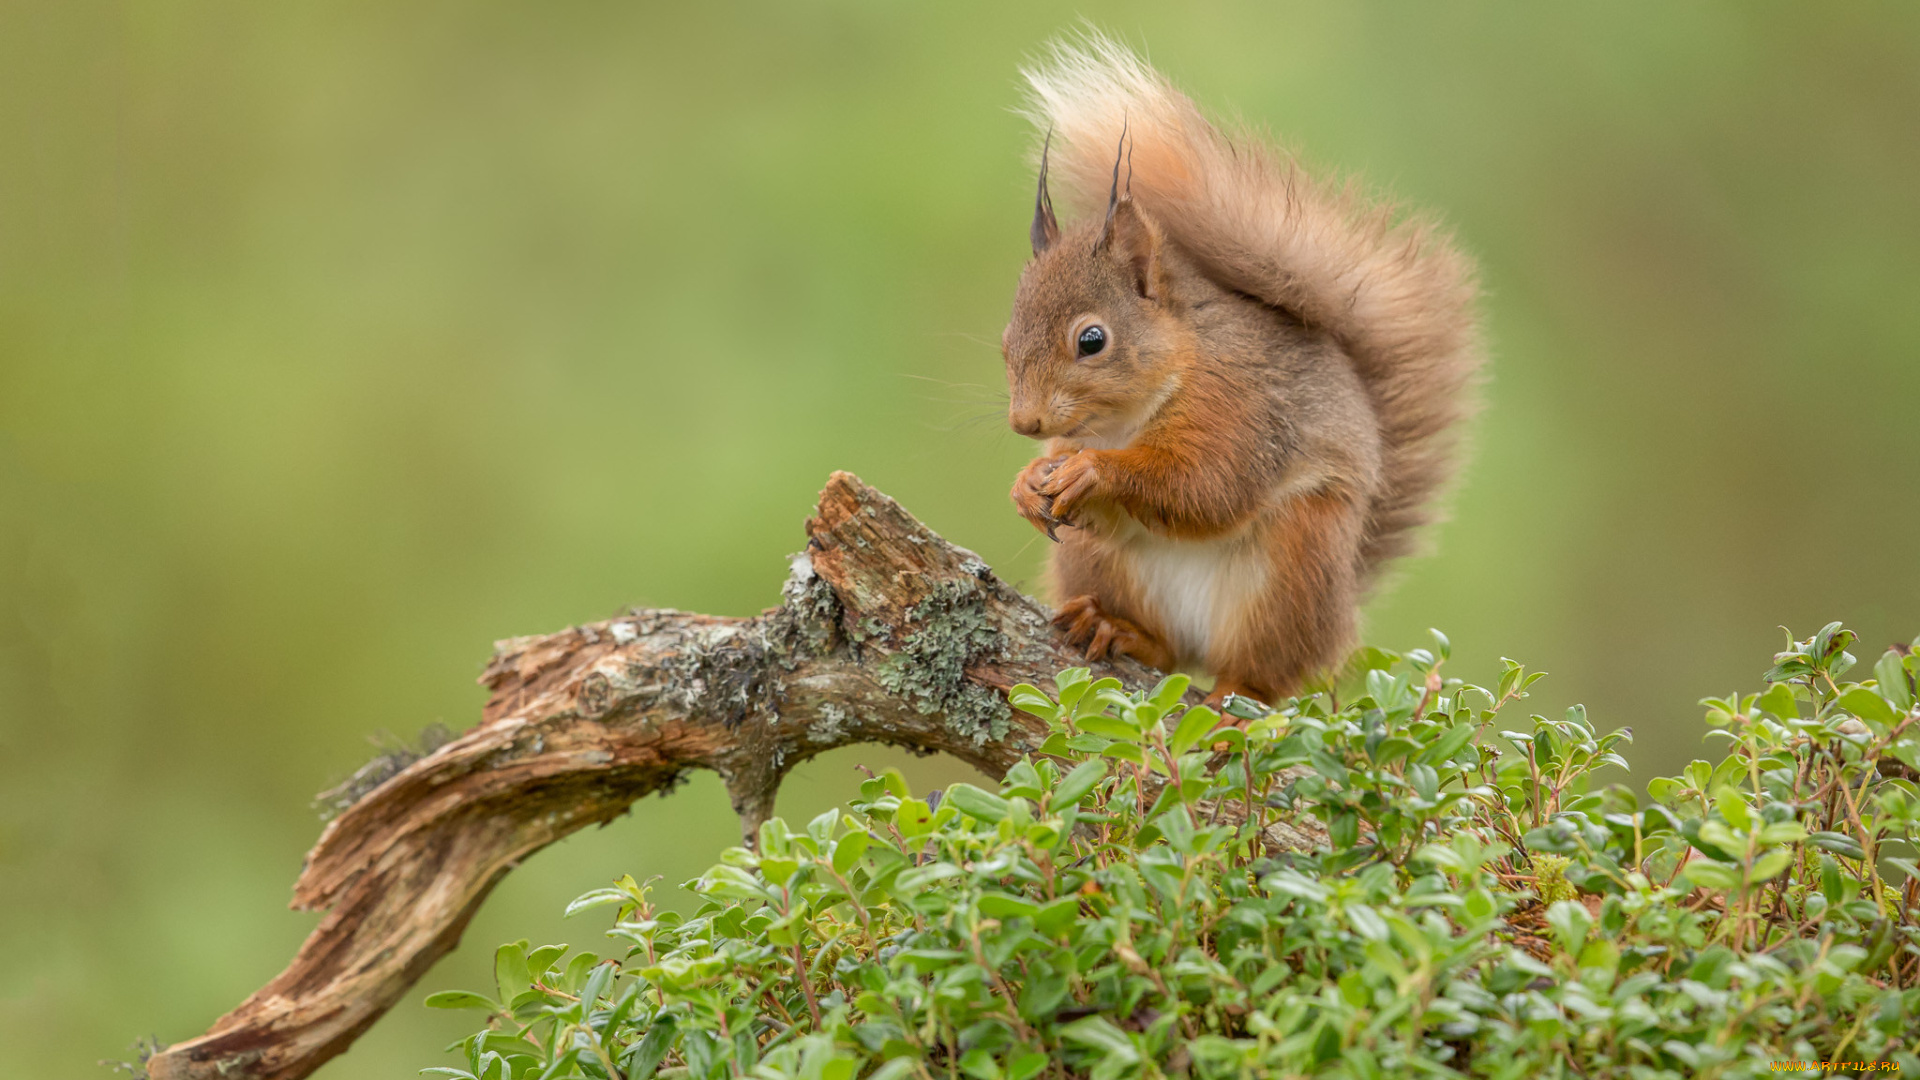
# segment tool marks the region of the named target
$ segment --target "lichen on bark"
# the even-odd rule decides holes
[[[1006,737],[1011,711],[1002,696],[967,680],[967,668],[999,657],[1002,647],[977,579],[941,580],[909,613],[915,628],[900,637],[897,649],[877,668],[876,678],[886,689],[911,701],[922,714],[941,713],[948,730],[979,745]]]

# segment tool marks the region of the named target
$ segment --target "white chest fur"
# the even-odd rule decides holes
[[[1214,642],[1233,629],[1246,605],[1266,584],[1267,566],[1261,550],[1249,533],[1200,541],[1183,541],[1155,535],[1137,526],[1117,539],[1117,547],[1124,553],[1144,603],[1163,626],[1181,663],[1204,663]]]

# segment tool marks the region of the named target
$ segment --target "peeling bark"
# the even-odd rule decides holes
[[[844,472],[830,478],[777,607],[749,619],[650,609],[549,635],[504,640],[480,680],[491,692],[478,726],[408,765],[329,821],[296,882],[292,907],[328,912],[283,972],[196,1038],[168,1047],[147,1062],[154,1080],[301,1078],[346,1049],[451,948],[492,887],[527,856],[585,826],[610,821],[646,794],[669,788],[691,767],[720,773],[748,836],[771,811],[778,784],[794,765],[837,746],[871,742],[949,753],[994,776],[1037,747],[1047,732],[1037,719],[1009,708],[1004,693],[1019,681],[1050,687],[1053,673],[1086,662],[1052,630],[1045,608],[999,580],[980,558],[941,539],[884,495]],[[1158,673],[1125,658],[1094,667],[1134,688],[1152,684]],[[1291,847],[1314,839],[1290,834],[1268,840]]]

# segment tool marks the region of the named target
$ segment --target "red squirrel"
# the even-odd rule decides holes
[[[1018,475],[1011,496],[1021,514],[1057,541],[1050,567],[1061,630],[1091,658],[1122,652],[1156,668],[1200,670],[1216,677],[1213,701],[1238,693],[1274,704],[1343,659],[1355,642],[1359,603],[1387,560],[1407,551],[1452,469],[1481,360],[1472,265],[1432,224],[1366,198],[1352,185],[1310,179],[1289,154],[1246,134],[1224,135],[1182,93],[1125,48],[1098,36],[1056,47],[1050,64],[1028,72],[1035,125],[1044,132],[1030,247],[1003,340],[1013,430],[1045,442],[1044,452]],[[1082,217],[1063,229],[1052,208],[1050,171]]]

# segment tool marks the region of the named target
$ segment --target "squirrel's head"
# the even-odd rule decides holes
[[[1161,230],[1131,198],[1120,192],[1116,161],[1115,185],[1104,221],[1089,221],[1063,232],[1054,217],[1046,183],[1046,160],[1043,154],[1031,239],[1034,257],[1023,272],[1002,344],[1010,389],[1009,422],[1015,431],[1033,438],[1064,437],[1123,443],[1172,387],[1188,336],[1175,314],[1177,302]]]

